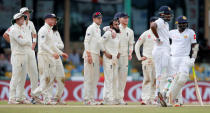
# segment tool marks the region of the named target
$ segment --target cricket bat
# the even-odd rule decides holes
[[[192,68],[194,81],[195,85],[196,94],[197,98],[198,99],[201,106],[203,106],[203,102],[201,96],[199,89],[198,82],[197,81],[194,65]]]

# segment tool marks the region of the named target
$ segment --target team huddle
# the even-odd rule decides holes
[[[20,8],[20,12],[14,15],[12,20],[12,24],[4,34],[3,37],[10,43],[11,49],[11,55],[12,73],[12,77],[10,82],[9,99],[8,104],[31,104],[29,103],[38,104],[66,104],[60,99],[63,93],[64,87],[64,69],[60,55],[67,59],[68,55],[62,52],[64,45],[62,41],[56,25],[58,19],[55,14],[49,14],[44,17],[45,23],[40,29],[38,33],[38,53],[37,57],[38,61],[38,67],[35,54],[34,49],[36,45],[37,38],[37,34],[33,23],[30,19],[30,13],[33,12],[26,7]],[[24,89],[27,73],[30,79],[31,85],[31,94],[32,100],[30,101],[26,98]],[[56,87],[57,91],[54,96],[52,91],[54,82],[58,82]],[[39,97],[41,95],[44,97],[42,102]],[[38,77],[40,82],[38,87]]]
[[[177,29],[169,30],[169,25],[168,23],[171,19],[173,14],[171,8],[167,6],[162,6],[159,10],[159,17],[152,17],[150,20],[150,29],[144,32],[139,38],[135,45],[135,52],[138,60],[142,62],[142,67],[144,78],[142,88],[142,105],[161,105],[162,107],[173,106],[180,106],[183,104],[182,95],[182,88],[189,78],[189,72],[194,63],[197,56],[199,46],[196,41],[196,36],[194,31],[188,28],[188,19],[184,16],[179,16],[176,20]],[[87,29],[84,44],[85,48],[83,56],[84,60],[84,104],[91,105],[103,104],[126,105],[127,103],[123,100],[124,96],[124,92],[128,71],[128,61],[132,59],[132,55],[134,42],[134,31],[127,27],[129,16],[123,12],[116,13],[109,26],[102,28],[105,32],[102,37],[100,27],[102,20],[102,14],[99,12],[95,12],[92,17],[94,22]],[[103,102],[96,102],[94,98],[99,74],[99,64],[100,50],[103,54],[103,63],[105,79],[104,83]],[[140,48],[143,44],[143,55],[140,54]],[[192,48],[192,55],[189,54]]]
[[[64,89],[64,69],[61,57],[68,58],[67,54],[63,52],[64,46],[58,31],[57,23],[59,19],[55,14],[49,14],[44,17],[45,24],[40,28],[37,35],[33,22],[30,19],[30,13],[33,12],[26,7],[22,7],[19,12],[13,16],[12,24],[4,34],[3,37],[10,43],[12,52],[11,56],[12,72],[12,77],[10,82],[9,99],[8,104],[66,104],[61,99]],[[168,23],[171,19],[173,14],[171,8],[167,6],[162,6],[159,10],[159,17],[152,17],[150,20],[150,29],[146,31],[140,36],[135,45],[135,52],[138,60],[142,62],[142,67],[144,78],[142,86],[142,91],[141,95],[142,99],[141,105],[161,105],[162,107],[173,106],[180,106],[183,104],[182,95],[182,88],[189,78],[189,72],[194,63],[197,56],[199,46],[196,41],[196,35],[194,31],[188,28],[188,19],[184,16],[179,16],[176,20],[177,29],[169,30],[169,25]],[[129,16],[125,13],[119,12],[115,14],[109,25],[103,28],[105,33],[102,36],[100,26],[102,22],[102,15],[100,12],[96,12],[92,15],[93,23],[87,28],[84,41],[84,51],[83,55],[84,63],[84,105],[102,105],[106,104],[111,105],[127,105],[123,98],[127,79],[128,69],[128,62],[132,59],[132,55],[135,41],[134,40],[134,32],[128,26]],[[97,102],[95,99],[95,94],[100,73],[99,69],[100,65],[99,60],[101,52],[103,55],[103,62],[105,81],[104,80],[103,102]],[[27,73],[29,77],[31,85],[31,102],[26,98],[24,88]],[[37,36],[38,38],[38,45],[37,62],[34,50],[37,43]],[[56,94],[53,95],[54,82],[56,82]],[[140,53],[140,46],[143,46],[142,56]],[[40,96],[42,96],[42,100],[41,102]],[[192,49],[192,56],[190,54]]]

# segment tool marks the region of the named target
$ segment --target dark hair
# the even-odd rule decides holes
[[[58,26],[56,25],[54,26],[53,26],[52,30],[55,31],[56,31],[58,30]]]
[[[120,33],[120,30],[113,27],[114,20],[115,21],[119,22],[118,21],[118,19],[114,19],[112,20],[111,20],[109,24],[110,28],[114,29],[116,32],[116,33]],[[111,28],[111,26],[112,26],[112,27]]]

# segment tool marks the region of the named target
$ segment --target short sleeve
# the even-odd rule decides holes
[[[195,32],[192,30],[190,30],[190,35],[191,43],[197,43],[196,37],[197,39]]]
[[[159,19],[154,22],[158,25],[157,26],[158,29],[162,27],[161,26],[165,23],[164,22],[160,17]]]

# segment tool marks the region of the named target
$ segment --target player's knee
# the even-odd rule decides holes
[[[45,80],[46,84],[49,84],[50,80],[50,77],[46,77]]]
[[[61,80],[61,81],[64,85],[65,79],[65,77],[62,77]]]
[[[188,79],[188,75],[185,73],[180,73],[179,79],[178,80],[178,84],[184,85],[186,83]]]

